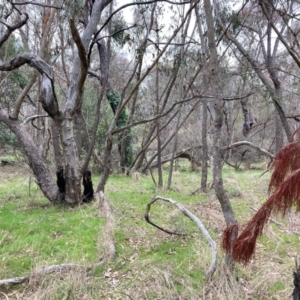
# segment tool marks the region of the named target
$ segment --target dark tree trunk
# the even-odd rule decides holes
[[[249,132],[253,129],[256,124],[257,126],[257,120],[252,116],[250,108],[248,105],[248,101],[246,97],[245,99],[241,99],[240,104],[241,102],[242,110],[244,118],[243,130],[242,131],[244,136],[247,136]]]

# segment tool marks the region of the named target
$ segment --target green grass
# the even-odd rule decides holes
[[[183,299],[246,299],[248,290],[252,299],[287,299],[292,291],[293,256],[298,253],[299,237],[286,220],[279,219],[283,226],[272,223],[268,228],[265,235],[259,239],[255,258],[249,266],[236,266],[235,277],[240,279],[231,285],[226,282],[222,267],[225,254],[219,249],[218,254],[218,268],[211,283],[206,281],[205,273],[209,268],[211,260],[210,247],[195,225],[172,205],[158,200],[152,207],[150,213],[152,221],[167,229],[187,233],[184,237],[167,235],[145,222],[144,215],[147,204],[156,194],[176,200],[200,218],[218,245],[225,225],[220,206],[212,192],[190,195],[200,187],[200,174],[188,172],[188,167],[184,165],[184,169],[174,173],[172,190],[168,191],[164,189],[157,191],[151,177],[139,174],[129,177],[114,175],[108,181],[105,193],[111,203],[115,220],[114,237],[117,248],[117,257],[103,266],[95,268],[91,274],[73,271],[63,275],[53,274],[38,279],[29,284],[4,291],[13,298],[16,293],[24,293],[29,297],[40,299],[134,299],[176,298]],[[25,171],[4,168],[12,175],[3,176],[0,187],[0,279],[26,275],[36,269],[55,264],[74,263],[89,266],[98,261],[103,253],[104,248],[101,231],[106,221],[98,213],[98,203],[72,208],[50,205]],[[268,182],[268,174],[260,178],[261,170],[237,171],[224,167],[224,184],[239,222],[243,225],[254,213],[252,209],[257,209],[265,199]],[[100,178],[96,175],[93,179],[95,185]],[[164,172],[164,183],[169,175]]]

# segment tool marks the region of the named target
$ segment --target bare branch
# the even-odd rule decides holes
[[[0,48],[4,43],[10,36],[13,31],[21,27],[26,24],[26,23],[28,19],[28,14],[26,13],[24,13],[25,18],[19,22],[12,26],[10,26],[3,22],[0,23],[4,24],[7,28],[7,30],[3,36],[1,37],[0,42]]]
[[[246,141],[241,141],[232,144],[226,147],[221,148],[220,150],[223,151],[231,149],[237,147],[241,146],[246,145],[255,149],[265,155],[271,158],[272,160],[276,156],[266,150],[255,145],[250,142]]]
[[[176,102],[172,104],[172,105],[167,111],[163,112],[160,114],[149,119],[138,121],[134,123],[126,125],[126,126],[116,129],[112,132],[113,135],[121,132],[132,127],[146,123],[148,123],[163,117],[170,113],[174,108],[176,106],[192,100],[194,99],[201,98],[213,99],[213,96],[207,95],[195,95],[193,96]],[[238,96],[234,97],[223,97],[222,99],[225,101],[231,101],[240,100],[244,98],[246,98],[254,94],[254,92],[250,92],[245,95]],[[90,71],[89,70],[90,75],[95,76],[93,77],[99,78],[99,77],[96,72]]]
[[[70,19],[69,22],[72,35],[72,36],[77,47],[79,56],[80,58],[82,70],[83,71],[87,72],[88,66],[88,62],[86,56],[86,51],[79,34],[75,25],[75,23],[73,19]]]
[[[14,58],[4,63],[0,64],[0,71],[10,71],[18,68],[24,65],[24,64],[28,64],[39,72],[42,76],[42,87],[40,100],[44,109],[49,115],[53,119],[58,118],[60,114],[57,100],[54,88],[54,80],[53,71],[50,65],[49,65],[43,60],[39,56],[26,52],[18,55]]]
[[[72,269],[83,269],[84,267],[80,265],[70,263],[66,263],[68,264],[54,265],[43,268],[39,270],[36,270],[32,273],[28,275],[22,277],[18,277],[7,279],[0,280],[0,287],[4,286],[15,285],[23,283],[29,281],[30,278],[34,276],[38,276],[38,277],[49,274],[57,272],[68,271]]]
[[[28,122],[36,119],[39,118],[49,117],[49,115],[35,115],[31,116],[27,118],[23,121],[23,124],[29,123]]]
[[[112,13],[104,23],[102,26],[95,35],[95,36],[99,36],[98,35],[109,22],[115,14],[122,10],[122,9],[126,8],[130,6],[137,5],[145,5],[154,3],[159,2],[166,2],[172,4],[178,5],[191,4],[191,2],[190,1],[182,2],[177,2],[166,0],[153,0],[149,1],[139,2],[128,3],[120,7]]]
[[[17,119],[21,108],[21,106],[25,98],[34,84],[38,76],[38,73],[36,72],[35,71],[31,79],[23,89],[21,93],[20,93],[16,102],[14,110],[11,117],[15,119]]]
[[[270,18],[264,6],[262,1],[260,0],[259,3],[259,4],[261,7],[263,12],[269,23],[273,29],[276,33],[278,37],[285,47],[288,52],[294,60],[298,66],[299,68],[300,66],[300,60],[298,54],[295,52],[293,50],[288,44],[284,38],[281,33],[277,28],[274,23]]]
[[[183,205],[176,201],[169,198],[165,198],[160,196],[155,196],[147,205],[145,216],[146,221],[148,222],[149,218],[149,212],[152,204],[156,202],[158,200],[160,200],[174,204],[182,213],[194,222],[195,222],[198,228],[202,233],[210,245],[212,254],[212,259],[211,264],[209,269],[206,273],[206,275],[209,279],[212,276],[216,268],[217,261],[217,257],[216,244],[203,224],[198,217],[197,217],[183,206]],[[160,229],[156,224],[155,227],[159,228]]]
[[[84,84],[88,73],[88,69],[89,65],[86,54],[86,50],[83,44],[79,34],[76,27],[73,19],[70,19],[69,23],[70,25],[72,36],[77,47],[80,60],[81,67],[78,82],[76,88],[79,92],[80,93],[77,94],[82,95],[84,87]],[[77,102],[77,106],[79,106],[81,101],[82,101],[82,97],[77,97],[76,102]]]
[[[10,3],[14,6],[21,5],[28,5],[28,4],[44,7],[48,8],[63,9],[63,8],[64,7],[51,5],[39,3],[32,1],[25,1],[23,2],[12,2]]]

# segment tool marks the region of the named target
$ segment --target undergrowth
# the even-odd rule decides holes
[[[0,297],[5,294],[10,299],[172,299],[289,299],[292,292],[292,274],[294,267],[294,258],[298,256],[300,224],[295,213],[290,213],[288,218],[271,222],[257,246],[255,259],[247,266],[236,265],[234,277],[228,280],[223,269],[224,253],[218,249],[218,267],[211,281],[207,281],[205,274],[211,263],[211,251],[204,238],[193,223],[174,207],[167,203],[157,202],[151,209],[150,213],[152,221],[165,228],[187,234],[183,236],[171,236],[158,230],[144,221],[144,215],[147,203],[157,194],[179,202],[201,219],[215,241],[219,244],[225,224],[219,204],[211,190],[206,194],[198,192],[193,194],[200,186],[200,174],[192,173],[185,167],[174,172],[172,189],[168,191],[164,189],[157,190],[150,176],[135,174],[131,177],[116,175],[110,177],[105,192],[112,205],[115,221],[114,236],[117,248],[117,257],[103,266],[95,268],[91,272],[73,271],[59,274],[55,273],[37,278],[33,276],[29,283],[14,287],[0,288]],[[105,223],[104,217],[99,217],[97,202],[73,208],[50,205],[41,193],[27,171],[13,167],[0,167],[0,279],[27,275],[40,268],[51,265],[65,263],[75,263],[90,267],[99,260],[103,253],[101,230]],[[224,183],[239,223],[244,224],[265,199],[269,175],[260,176],[262,170],[236,171],[224,168]],[[99,180],[99,176],[93,176],[94,184]]]

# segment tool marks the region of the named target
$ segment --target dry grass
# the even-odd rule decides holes
[[[106,194],[112,203],[115,220],[115,236],[118,254],[115,260],[90,272],[78,271],[50,275],[37,278],[33,277],[28,284],[11,289],[3,289],[0,294],[0,299],[6,299],[4,293],[10,299],[45,299],[49,300],[60,299],[114,299],[138,299],[206,300],[271,299],[290,299],[293,287],[292,274],[294,267],[294,260],[298,253],[300,233],[300,223],[296,213],[288,213],[288,219],[273,218],[284,224],[282,226],[272,223],[268,227],[263,238],[259,239],[255,257],[248,266],[237,265],[233,277],[229,277],[223,266],[224,253],[219,249],[218,256],[218,268],[211,281],[207,282],[204,275],[210,264],[211,257],[210,248],[192,223],[183,216],[173,207],[163,203],[151,210],[151,218],[172,231],[178,229],[188,233],[188,237],[172,237],[146,224],[143,218],[147,202],[156,194],[150,179],[139,174],[128,178],[119,177],[111,178],[106,190]],[[199,174],[177,172],[174,177],[175,187],[181,193],[163,191],[164,196],[179,201],[201,219],[218,245],[225,225],[220,206],[212,191],[205,195],[188,196],[199,186]],[[239,172],[225,171],[225,183],[239,222],[244,223],[253,213],[250,207],[259,208],[266,195],[267,177],[259,178],[259,171]],[[28,175],[15,170],[10,176],[0,175],[0,189],[16,177],[23,177],[18,183],[22,187],[28,188]],[[104,248],[100,234],[95,238],[100,258]],[[46,266],[50,261],[36,261],[34,267]],[[74,263],[87,263],[79,260]],[[2,196],[1,202],[7,202]],[[93,203],[96,213],[97,205]],[[30,209],[35,209],[33,203]]]

